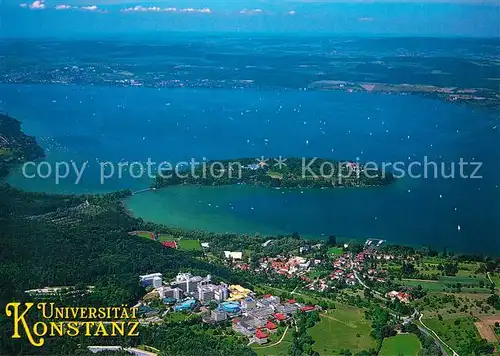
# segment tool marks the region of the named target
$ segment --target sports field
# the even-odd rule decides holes
[[[189,251],[200,251],[202,250],[201,245],[199,240],[185,239],[176,240],[179,247],[179,249]]]

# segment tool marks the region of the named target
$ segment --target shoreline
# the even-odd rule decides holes
[[[131,195],[120,200],[120,202],[128,216],[134,219],[141,219],[146,223],[148,223],[169,229],[173,229],[190,234],[200,232],[222,236],[228,235],[247,236],[258,236],[263,239],[277,239],[281,236],[291,236],[295,232],[271,233],[263,233],[255,230],[247,232],[241,232],[231,231],[219,232],[204,228],[194,228],[157,222],[137,215],[127,206],[126,201]],[[384,245],[389,245],[407,247],[412,248],[416,250],[429,247],[429,244],[423,243],[405,243],[395,242],[385,237],[369,235],[363,237],[359,236],[349,236],[335,235],[338,241],[342,243],[349,243],[354,242],[363,243],[369,239],[380,239],[385,240]],[[460,249],[456,249],[440,245],[434,246],[430,245],[433,250],[440,251],[444,248],[455,255],[478,255],[486,257],[496,258],[500,255],[472,252]],[[301,240],[323,242],[329,238],[327,234],[320,235],[316,234],[302,234],[299,230],[297,232]],[[156,190],[159,191],[170,187],[165,187]]]

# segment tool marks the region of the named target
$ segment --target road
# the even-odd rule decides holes
[[[491,284],[495,285],[495,288],[496,286],[495,282],[491,279],[490,272],[488,272],[486,273],[489,280]]]
[[[364,288],[369,290],[371,291],[386,301],[388,300],[383,294],[375,290],[374,290],[366,285],[360,278],[356,270],[353,270],[354,275],[357,280]]]

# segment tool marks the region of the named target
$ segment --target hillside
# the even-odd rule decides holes
[[[28,136],[23,133],[21,129],[21,125],[19,121],[5,114],[0,114],[0,177],[7,175],[10,168],[15,165],[26,161],[39,159],[45,156],[43,149],[38,145],[34,137]]]

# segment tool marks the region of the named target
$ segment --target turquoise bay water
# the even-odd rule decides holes
[[[25,179],[19,170],[10,175],[8,182],[23,189],[61,193],[105,192],[120,189],[140,189],[148,186],[150,179],[132,179],[126,175],[121,179],[111,179],[100,185],[98,161],[168,161],[173,163],[194,158],[221,159],[243,157],[278,156],[320,157],[381,162],[405,162],[431,160],[442,162],[448,167],[459,160],[482,162],[481,179],[419,179],[403,178],[390,187],[317,190],[277,190],[245,186],[215,187],[174,187],[133,196],[125,203],[134,214],[145,219],[191,229],[199,228],[222,232],[275,234],[297,232],[305,236],[335,235],[350,237],[380,237],[394,243],[443,247],[466,252],[500,253],[499,131],[493,128],[498,120],[492,115],[468,108],[413,96],[382,95],[330,92],[203,89],[161,89],[36,85],[0,85],[0,109],[20,119],[26,132],[37,137],[47,152],[49,162],[73,160],[78,166],[87,160],[89,165],[80,184],[74,185],[74,173],[57,185],[52,179]]]

